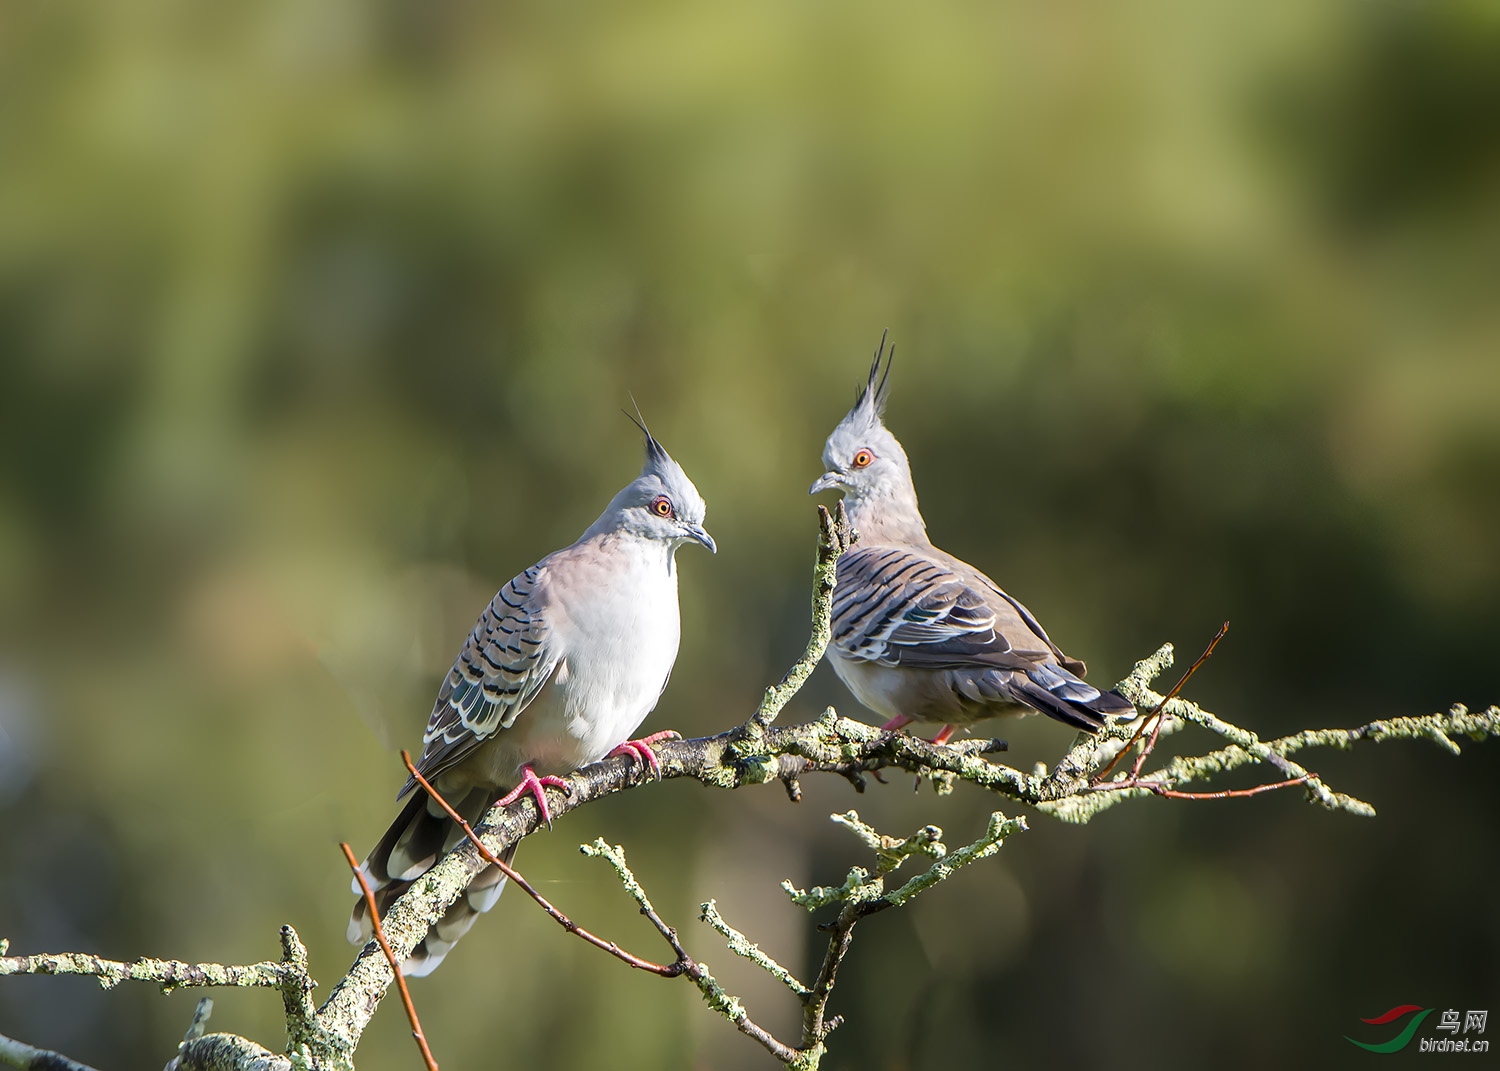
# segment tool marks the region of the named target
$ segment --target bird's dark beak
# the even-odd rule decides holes
[[[834,471],[829,471],[821,475],[810,487],[809,494],[815,494],[832,489],[840,489],[845,486],[842,475]]]
[[[716,554],[716,543],[703,527],[697,524],[683,525],[683,532],[691,539],[706,547],[710,552]]]

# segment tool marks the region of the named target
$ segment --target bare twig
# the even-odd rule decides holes
[[[351,848],[347,843],[341,842],[340,847],[362,891],[369,914],[374,935],[385,955],[394,974],[400,997],[409,1021],[410,1028],[428,1071],[439,1071],[438,1065],[429,1047],[402,971],[400,965],[384,933],[374,894]]]
[[[1172,688],[1154,708],[1155,722],[1150,740],[1137,757],[1132,770],[1131,777],[1137,777],[1144,762],[1155,749],[1162,726],[1162,708],[1180,693],[1182,689],[1206,660],[1211,657],[1215,649],[1229,629],[1229,622],[1225,621],[1202,653],[1189,667]]]
[[[1199,800],[1238,798],[1247,798],[1308,781],[1317,777],[1317,774],[1307,773],[1284,781],[1259,785],[1248,789],[1230,790],[1215,792],[1181,792],[1149,783],[1143,783],[1143,787],[1147,787],[1156,794],[1167,798]]]
[[[1126,778],[1100,785],[1097,792],[1142,790],[1164,798],[1187,800],[1201,800],[1245,798],[1307,782],[1318,777],[1316,773],[1304,773],[1286,780],[1259,785],[1248,789],[1226,790],[1214,792],[1185,792],[1172,789],[1162,782],[1150,779]]]
[[[1161,711],[1166,702],[1177,696],[1203,663],[1212,655],[1216,647],[1228,631],[1229,622],[1225,621],[1202,653],[1187,669],[1168,693],[1142,718],[1128,742],[1102,770],[1091,779],[1097,783],[1109,774],[1121,757],[1133,747],[1148,724],[1153,724],[1151,737],[1136,759],[1130,777],[1138,778],[1142,766],[1157,744],[1163,722]]]

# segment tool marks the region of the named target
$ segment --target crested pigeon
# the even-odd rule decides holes
[[[678,734],[669,731],[634,741],[627,739],[658,702],[678,654],[680,627],[675,553],[682,544],[693,541],[716,553],[715,543],[703,526],[705,503],[690,479],[639,421],[647,457],[640,476],[623,488],[575,543],[544,558],[505,584],[480,616],[441,687],[426,727],[418,769],[471,824],[492,805],[532,794],[543,819],[551,822],[544,787],[567,788],[560,776],[612,754],[627,753],[660,775],[652,744]],[[409,777],[397,797],[407,802],[362,865],[381,913],[464,836],[460,828]],[[479,875],[405,960],[402,973],[418,977],[434,971],[452,946],[499,897],[506,877],[493,865]],[[367,941],[371,927],[362,897],[354,906],[347,934],[352,944]]]
[[[916,720],[943,725],[933,742],[945,743],[955,729],[991,716],[1037,710],[1077,729],[1094,732],[1110,717],[1133,716],[1133,705],[1116,691],[1102,691],[1084,682],[1085,664],[1063,654],[1028,609],[979,570],[934,546],[928,537],[905,451],[882,421],[890,359],[882,376],[883,337],[866,382],[851,410],[828,437],[822,457],[827,470],[811,485],[810,494],[840,488],[859,542],[838,560],[829,651],[836,674],[864,706],[889,719],[882,728],[895,731]]]

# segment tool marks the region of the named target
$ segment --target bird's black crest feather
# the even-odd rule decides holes
[[[869,407],[873,414],[877,416],[883,415],[888,395],[887,388],[891,367],[894,359],[895,345],[891,345],[888,354],[886,348],[888,329],[882,331],[881,339],[874,356],[866,385],[859,390],[855,405],[856,409]],[[882,362],[884,358],[884,368],[882,373]]]
[[[626,410],[621,410],[642,432],[645,437],[648,456],[652,461],[660,461],[668,457],[665,450],[654,438],[646,424],[634,396],[630,395],[635,412],[634,414]]]

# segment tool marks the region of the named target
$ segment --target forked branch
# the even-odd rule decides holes
[[[1068,822],[1083,822],[1126,800],[1149,797],[1183,800],[1242,798],[1297,786],[1317,805],[1357,815],[1374,815],[1372,805],[1336,791],[1293,758],[1312,748],[1348,749],[1359,743],[1424,738],[1457,755],[1461,736],[1477,741],[1500,734],[1500,707],[1376,721],[1355,729],[1308,730],[1267,741],[1176,694],[1192,673],[1162,695],[1150,683],[1173,663],[1170,643],[1139,663],[1118,688],[1144,716],[1107,725],[1095,735],[1081,735],[1051,771],[1024,772],[988,757],[1005,747],[1000,741],[971,740],[942,745],[841,717],[831,708],[814,721],[784,727],[774,721],[820,660],[829,638],[831,601],[838,557],[855,540],[845,515],[820,509],[820,542],[815,568],[811,635],[804,654],[743,724],[715,736],[657,744],[661,781],[684,778],[725,790],[780,780],[793,800],[800,797],[799,777],[814,773],[835,773],[863,791],[864,775],[895,767],[912,772],[947,793],[960,781]],[[856,923],[868,915],[906,902],[968,863],[995,851],[1004,837],[1026,826],[996,814],[984,837],[959,850],[939,853],[941,832],[930,826],[901,841],[883,837],[851,813],[838,818],[875,853],[874,870],[857,868],[835,889],[788,890],[804,907],[838,907],[818,977],[809,985],[798,980],[720,917],[711,900],[700,916],[729,941],[731,949],[776,976],[804,1005],[803,1037],[794,1047],[759,1029],[650,908],[646,914],[673,950],[674,960],[661,964],[634,954],[574,923],[501,859],[506,851],[541,825],[535,803],[527,796],[508,806],[492,808],[461,842],[390,906],[381,924],[388,948],[371,939],[321,1007],[314,1009],[305,950],[290,927],[282,927],[283,958],[239,967],[149,959],[122,962],[76,953],[8,957],[0,940],[0,975],[73,973],[95,976],[106,988],[125,980],[149,981],[162,987],[231,985],[276,988],[282,997],[289,1036],[284,1056],[230,1033],[187,1038],[174,1064],[179,1071],[291,1071],[295,1068],[346,1071],[374,1010],[396,977],[395,968],[486,866],[498,866],[564,929],[639,970],[665,977],[689,976],[712,1006],[784,1063],[804,1069],[816,1066],[828,1034],[839,1021],[825,1012]],[[613,793],[659,783],[622,755],[574,772],[567,796],[554,791],[548,802],[554,819]],[[1195,791],[1187,787],[1249,765],[1269,766],[1280,778],[1252,788]],[[1221,744],[1203,754],[1177,754],[1145,773],[1163,741],[1178,738],[1190,725],[1205,730]],[[617,851],[597,842],[587,850],[611,862],[644,911],[650,904]],[[934,858],[927,870],[888,893],[885,878],[915,853]],[[1113,772],[1131,754],[1129,773]]]

